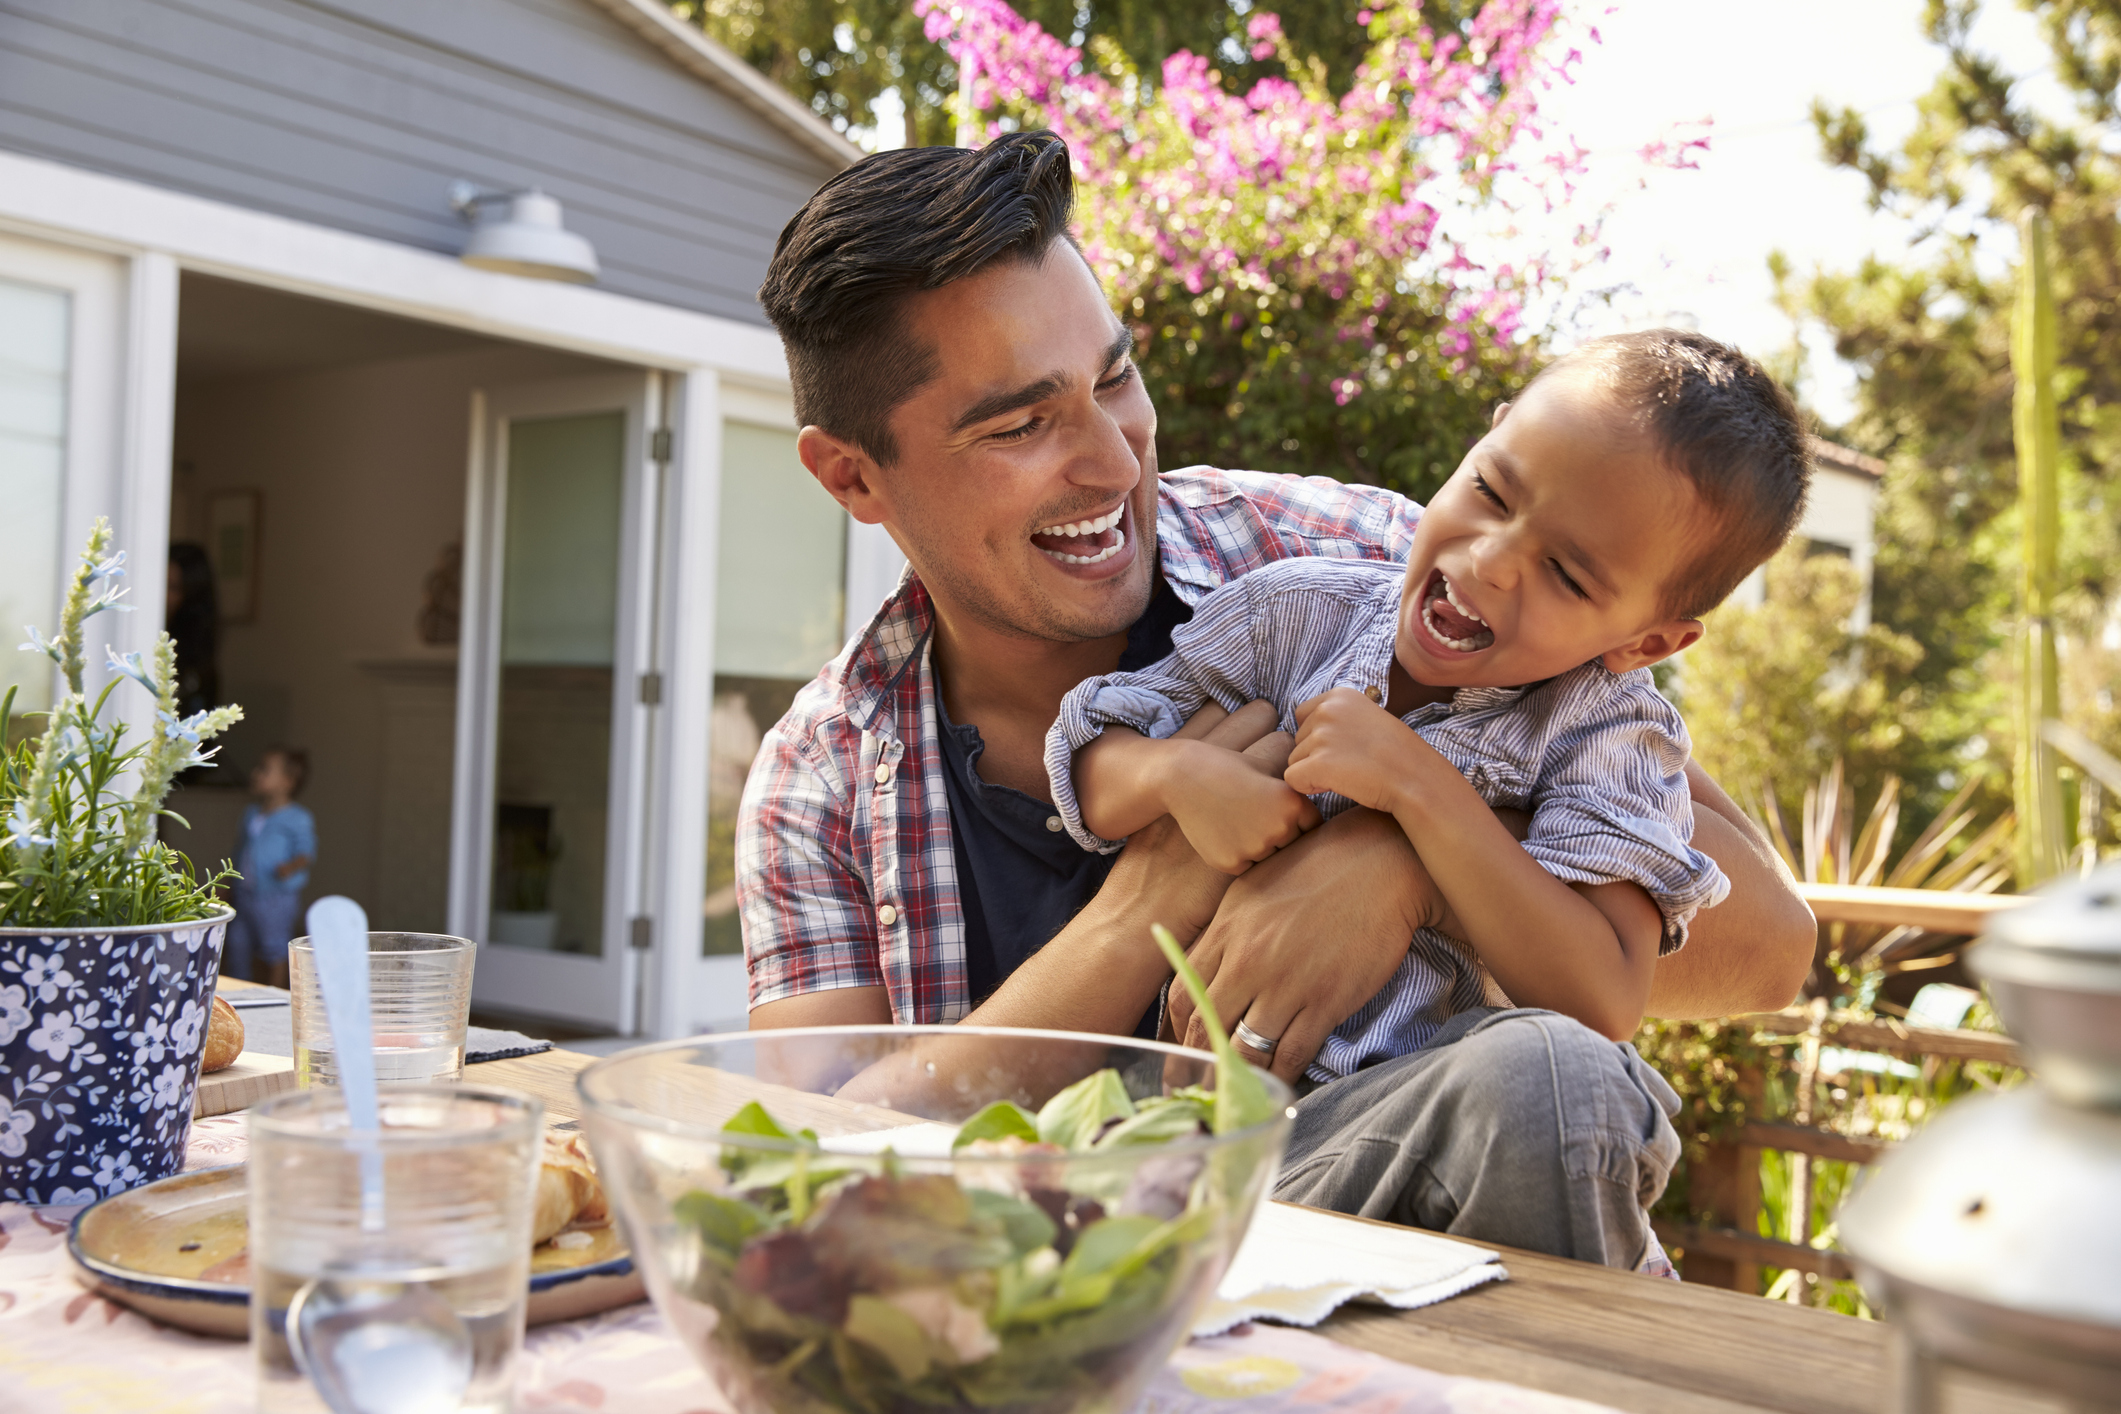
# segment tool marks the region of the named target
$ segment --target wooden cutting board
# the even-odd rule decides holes
[[[195,1100],[194,1117],[207,1117],[246,1109],[272,1095],[295,1087],[295,1072],[293,1058],[243,1051],[233,1064],[220,1070],[202,1075]]]

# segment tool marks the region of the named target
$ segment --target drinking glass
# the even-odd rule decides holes
[[[470,940],[453,936],[395,932],[369,932],[370,992],[376,1076],[380,1084],[426,1083],[462,1079],[475,947]],[[311,940],[299,937],[290,945],[290,974],[296,1083],[301,1087],[338,1084],[329,1023],[319,988]]]
[[[380,1131],[351,1131],[341,1091],[319,1087],[277,1095],[250,1110],[248,1171],[251,1272],[250,1326],[261,1414],[330,1414],[311,1380],[337,1382],[341,1407],[392,1413],[508,1410],[525,1322],[533,1199],[542,1132],[542,1104],[527,1096],[483,1086],[394,1087],[380,1095]]]

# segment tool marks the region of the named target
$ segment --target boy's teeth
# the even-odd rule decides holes
[[[1486,626],[1486,621],[1457,599],[1451,588],[1447,577],[1439,576],[1446,597],[1454,609],[1472,621]]]
[[[1124,511],[1124,504],[1104,516],[1091,520],[1065,523],[1036,531],[1035,535],[1064,538],[1074,538],[1091,534],[1099,534],[1118,525]]]
[[[1094,565],[1109,559],[1118,553],[1126,544],[1124,531],[1120,530],[1115,532],[1115,540],[1112,545],[1092,555],[1082,556],[1048,550],[1043,552],[1060,562],[1081,565]],[[1055,532],[1042,532],[1042,534],[1057,534],[1062,532]]]

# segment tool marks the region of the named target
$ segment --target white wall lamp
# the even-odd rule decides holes
[[[450,206],[474,228],[459,258],[475,267],[528,277],[585,283],[598,279],[599,268],[594,248],[586,238],[564,229],[562,203],[538,190],[486,191],[461,178],[449,187]]]

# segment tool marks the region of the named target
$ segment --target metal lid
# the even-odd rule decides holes
[[[1992,944],[2035,950],[2043,954],[2121,963],[2121,863],[2107,865],[2088,876],[2045,885],[2030,904],[1993,915],[1986,935]]]

